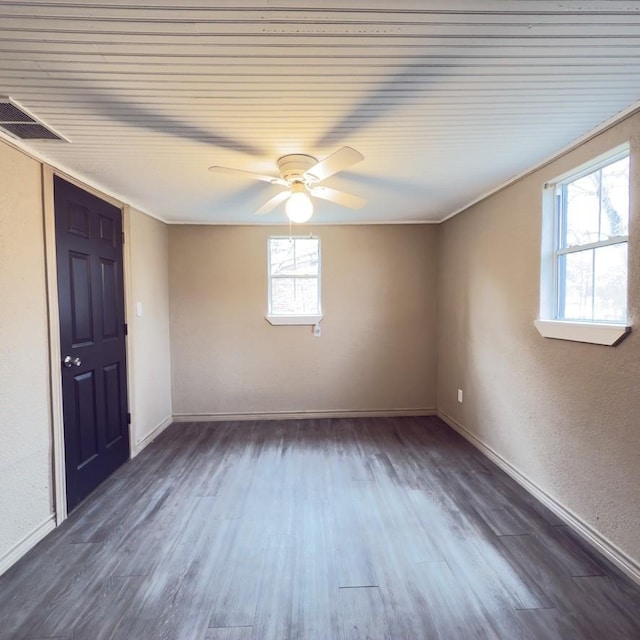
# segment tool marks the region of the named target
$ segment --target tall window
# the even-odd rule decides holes
[[[555,215],[556,237],[554,256],[556,319],[584,322],[625,323],[627,314],[627,263],[629,204],[629,157],[626,151],[571,175],[555,184]]]
[[[311,322],[317,322],[321,313],[320,260],[320,239],[316,237],[276,237],[269,238],[268,253],[269,296],[268,305],[270,318],[286,317],[299,318],[303,324],[305,317]]]

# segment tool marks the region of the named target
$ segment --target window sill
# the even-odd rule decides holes
[[[269,323],[275,326],[300,325],[314,325],[321,321],[324,315],[285,316],[283,315],[268,315],[264,317]]]
[[[631,327],[617,324],[587,323],[553,320],[535,320],[534,324],[542,337],[610,346],[617,346],[631,331]]]

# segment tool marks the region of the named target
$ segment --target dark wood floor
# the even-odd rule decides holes
[[[561,522],[436,418],[348,419],[174,425],[132,462],[127,463],[57,529],[0,579],[0,638],[29,638],[149,640],[424,639],[632,640],[640,638],[640,590],[580,542]]]

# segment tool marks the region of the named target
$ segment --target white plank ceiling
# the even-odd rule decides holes
[[[212,164],[277,175],[276,159],[287,153],[305,153],[322,158],[346,144],[364,153],[366,160],[327,180],[326,185],[367,198],[366,208],[355,211],[317,200],[314,222],[438,221],[564,147],[640,99],[640,2],[611,0],[337,0],[322,3],[305,0],[197,0],[97,1],[1,0],[0,5],[0,94],[11,96],[71,141],[26,142],[29,147],[52,163],[162,219],[173,222],[247,223],[285,222],[283,207],[259,219],[252,212],[279,190],[278,186],[206,170]]]

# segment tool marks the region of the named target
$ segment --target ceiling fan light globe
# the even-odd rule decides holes
[[[309,196],[304,192],[294,192],[289,198],[285,207],[287,215],[292,222],[300,224],[308,221],[311,217],[313,213],[313,204]]]

